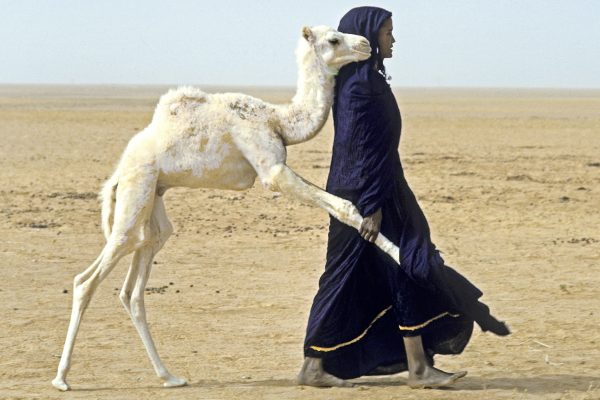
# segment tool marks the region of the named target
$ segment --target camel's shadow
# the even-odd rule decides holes
[[[153,389],[178,391],[193,388],[233,388],[238,387],[242,388],[247,387],[285,387],[296,386],[295,380],[291,379],[244,380],[234,381],[207,379],[190,382],[186,385],[178,388],[164,389],[161,384],[136,386],[103,386],[103,385],[83,387],[75,387],[71,389],[75,392],[93,392],[100,391],[123,390],[136,391],[149,390]]]

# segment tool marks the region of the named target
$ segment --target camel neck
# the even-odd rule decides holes
[[[298,55],[298,78],[297,91],[290,104],[283,109],[280,124],[286,145],[297,144],[311,139],[317,134],[326,122],[333,100],[333,90],[335,82],[335,77],[311,47],[306,46],[304,53]]]

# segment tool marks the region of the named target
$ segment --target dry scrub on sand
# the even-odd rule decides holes
[[[449,263],[465,273],[486,292],[485,300],[510,323],[514,333],[500,344],[495,338],[477,331],[463,355],[436,359],[441,368],[468,369],[470,373],[451,390],[416,392],[405,386],[406,376],[360,379],[356,388],[322,390],[295,386],[294,378],[302,361],[302,342],[307,315],[324,260],[328,218],[326,212],[274,194],[257,185],[246,192],[174,189],[165,195],[177,238],[166,245],[157,258],[145,293],[151,329],[166,362],[188,379],[190,386],[170,392],[157,384],[140,341],[125,312],[119,312],[118,294],[129,260],[124,260],[98,289],[82,326],[71,374],[73,393],[61,394],[50,386],[68,323],[72,277],[93,260],[103,245],[96,194],[130,137],[149,122],[157,97],[166,88],[100,87],[28,87],[0,86],[0,219],[2,263],[0,295],[2,354],[0,365],[0,398],[238,399],[419,399],[600,399],[600,278],[597,273],[600,262],[600,92],[402,90],[397,93],[404,120],[401,148],[406,175],[429,219],[435,241]],[[332,127],[328,121],[322,133],[310,142],[289,148],[288,164],[305,178],[323,187],[330,155]],[[287,102],[294,93],[282,90],[242,90],[275,103]],[[212,92],[232,89],[205,88]]]

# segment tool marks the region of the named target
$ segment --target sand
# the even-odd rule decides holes
[[[405,386],[406,374],[383,378],[360,379],[353,389],[318,389],[295,386],[294,379],[302,361],[302,346],[306,319],[324,262],[328,217],[325,212],[264,190],[258,182],[249,192],[175,189],[164,195],[175,233],[156,259],[146,297],[150,325],[159,350],[170,371],[190,380],[188,388],[164,389],[152,369],[141,342],[117,298],[130,258],[124,259],[98,290],[82,323],[69,380],[74,391],[62,394],[50,386],[61,352],[70,313],[72,277],[93,262],[103,245],[96,192],[111,173],[128,139],[148,123],[158,97],[165,87],[121,87],[0,86],[0,309],[1,317],[0,398],[79,399],[462,399],[600,399],[600,91],[484,90],[397,90],[404,121],[401,151],[407,177],[429,220],[434,240],[446,260],[478,285],[495,314],[508,322],[515,334],[503,339],[477,330],[463,355],[436,358],[441,369],[470,371],[452,390],[414,391]],[[289,148],[289,164],[304,177],[323,187],[326,179],[332,140],[331,120],[319,136],[309,142]],[[246,88],[246,92],[281,103],[292,97],[292,90]]]

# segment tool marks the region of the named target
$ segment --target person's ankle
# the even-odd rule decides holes
[[[418,362],[413,365],[409,372],[414,376],[417,377],[422,377],[430,366],[426,363],[422,362]]]
[[[322,361],[320,358],[306,357],[305,362],[302,369],[308,373],[316,375],[318,375],[322,374],[323,370],[322,365]]]

